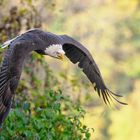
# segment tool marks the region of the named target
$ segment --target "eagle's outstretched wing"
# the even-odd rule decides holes
[[[66,35],[62,35],[61,37],[63,38],[64,42],[63,48],[65,52],[65,54],[74,64],[78,62],[78,66],[83,69],[83,71],[91,82],[93,85],[96,92],[97,90],[97,92],[100,97],[102,96],[103,99],[106,104],[110,104],[110,102],[113,98],[114,99],[118,102],[122,104],[126,105],[126,103],[124,103],[118,100],[116,97],[121,97],[123,96],[114,93],[107,88],[103,80],[99,69],[91,55],[87,49],[81,44],[75,40],[70,37]]]
[[[11,105],[12,94],[9,87],[10,78],[9,67],[9,61],[8,57],[11,50],[9,49],[6,54],[3,60],[0,70],[0,128],[1,126],[3,121],[6,117],[10,109]]]

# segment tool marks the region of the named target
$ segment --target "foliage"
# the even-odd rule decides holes
[[[32,107],[32,102],[25,101],[23,104],[19,103],[16,104],[16,108],[12,110],[11,111],[9,115],[9,116],[4,124],[3,131],[1,132],[0,139],[3,140],[11,138],[9,139],[13,140],[16,139],[41,140],[73,140],[89,140],[90,138],[89,128],[86,126],[82,124],[81,119],[83,119],[85,112],[78,103],[73,104],[69,97],[62,95],[61,91],[45,91],[45,93],[41,96],[37,98],[40,98],[42,102],[44,102],[43,106],[38,106],[38,104],[34,102],[34,107]]]

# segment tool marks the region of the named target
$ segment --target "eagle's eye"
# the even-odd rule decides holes
[[[65,52],[62,50],[58,50],[56,53],[56,58],[63,60]]]

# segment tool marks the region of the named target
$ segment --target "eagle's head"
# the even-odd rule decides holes
[[[44,49],[46,50],[37,50],[35,51],[41,54],[47,55],[58,59],[63,60],[65,52],[64,51],[61,44],[51,44],[53,45],[49,45],[49,46]]]
[[[49,45],[45,50],[45,54],[46,54],[52,57],[63,60],[65,52],[64,51],[61,44],[51,44],[53,45]]]

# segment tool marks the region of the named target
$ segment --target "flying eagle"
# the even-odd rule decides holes
[[[113,99],[120,103],[126,105],[124,104],[127,104],[120,101],[115,97],[122,97],[119,95],[114,93],[107,88],[103,80],[100,72],[94,60],[88,50],[81,44],[72,38],[66,35],[56,35],[52,33],[48,32],[45,32],[38,29],[32,29],[12,39],[5,42],[1,47],[4,48],[8,46],[5,56],[1,65],[0,74],[0,126],[1,126],[8,114],[10,110],[12,102],[12,100],[15,94],[15,91],[18,85],[20,78],[23,66],[24,61],[30,52],[35,51],[40,54],[44,55],[48,55],[55,58],[59,59],[63,59],[64,54],[65,56],[69,58],[71,62],[75,64],[78,63],[78,66],[81,68],[88,78],[93,85],[95,90],[98,94],[104,101],[107,105]]]

